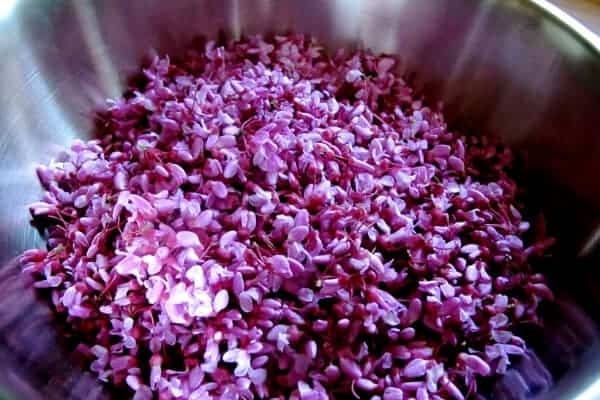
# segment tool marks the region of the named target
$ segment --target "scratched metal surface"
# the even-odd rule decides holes
[[[35,164],[49,160],[57,149],[77,138],[91,137],[93,111],[102,106],[105,98],[118,95],[148,51],[176,54],[196,35],[215,36],[221,30],[230,35],[289,30],[315,34],[332,48],[343,45],[366,47],[402,56],[402,69],[429,101],[444,100],[452,125],[468,133],[498,134],[525,156],[521,180],[528,186],[531,207],[545,211],[551,232],[560,239],[554,260],[544,266],[560,299],[546,310],[546,329],[535,336],[533,355],[518,362],[508,376],[492,385],[483,396],[490,399],[573,398],[600,378],[599,334],[595,324],[600,318],[600,274],[595,267],[599,255],[594,234],[600,222],[600,184],[596,184],[600,165],[600,79],[600,54],[559,21],[525,0],[329,0],[179,0],[173,3],[160,0],[0,0],[0,4],[16,3],[15,9],[0,9],[0,225],[0,397],[23,399],[64,399],[105,398],[110,395],[75,365],[46,307],[24,287],[13,258],[26,248],[44,245],[37,232],[29,226],[25,205],[40,195],[33,168]]]

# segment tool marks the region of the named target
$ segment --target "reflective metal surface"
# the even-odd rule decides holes
[[[329,46],[360,46],[401,55],[402,69],[429,101],[444,100],[452,126],[465,132],[500,135],[524,155],[523,183],[528,187],[532,209],[545,211],[551,232],[559,241],[555,259],[544,266],[560,299],[547,309],[547,325],[534,343],[535,357],[515,364],[508,376],[492,384],[485,398],[594,399],[585,393],[600,377],[600,335],[595,325],[600,316],[600,274],[596,264],[600,254],[595,233],[600,221],[600,133],[600,54],[598,48],[540,7],[540,1],[512,0],[185,0],[172,1],[156,0],[0,0],[0,223],[0,340],[0,397],[29,399],[104,398],[108,393],[77,367],[46,309],[24,288],[13,259],[23,249],[44,245],[37,232],[29,226],[25,205],[40,195],[33,168],[36,163],[47,161],[60,148],[75,139],[89,137],[93,124],[93,111],[102,106],[105,98],[118,95],[145,56],[152,52],[179,54],[197,34],[215,37],[220,31],[234,37],[244,33],[295,31],[314,34]]]

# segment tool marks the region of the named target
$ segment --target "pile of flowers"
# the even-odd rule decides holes
[[[46,193],[30,208],[35,221],[46,224],[48,250],[28,250],[20,257],[25,271],[33,276],[35,286],[49,293],[56,312],[64,314],[100,380],[130,387],[135,399],[290,399],[313,400],[361,398],[389,400],[462,399],[475,392],[479,379],[506,371],[512,358],[523,354],[527,344],[511,331],[523,322],[536,322],[539,301],[553,298],[541,275],[531,271],[530,257],[543,254],[553,241],[542,236],[524,243],[530,224],[522,219],[515,181],[507,175],[513,161],[509,150],[485,138],[462,137],[449,131],[440,112],[425,106],[395,71],[395,58],[341,49],[330,57],[314,39],[295,34],[267,39],[257,36],[219,46],[209,41],[203,49],[193,50],[178,64],[159,57],[144,71],[145,81],[108,105],[101,140],[75,143],[37,173]]]

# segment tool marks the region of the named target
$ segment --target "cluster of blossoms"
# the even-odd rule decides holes
[[[396,62],[392,57],[340,50],[330,58],[316,41],[298,34],[267,39],[253,37],[221,47],[211,41],[200,51],[192,51],[179,63],[157,58],[144,72],[144,82],[108,106],[101,140],[76,143],[37,173],[46,193],[31,209],[35,221],[46,223],[48,250],[28,250],[20,257],[25,271],[34,277],[34,285],[47,291],[57,312],[65,315],[99,379],[130,387],[135,399],[350,399],[395,400],[462,399],[474,393],[481,377],[505,372],[512,357],[524,354],[525,342],[511,331],[522,322],[536,322],[538,302],[553,297],[542,276],[531,271],[529,257],[543,254],[552,241],[541,237],[522,242],[530,224],[523,221],[516,200],[517,187],[506,173],[511,164],[510,151],[486,139],[464,138],[448,131],[441,114],[414,99],[411,88],[392,72]]]

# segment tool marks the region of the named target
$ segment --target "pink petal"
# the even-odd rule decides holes
[[[269,260],[272,266],[274,272],[284,277],[291,277],[293,276],[292,272],[290,268],[290,264],[287,257],[281,255],[277,255],[270,258]]]
[[[215,312],[219,312],[226,308],[228,304],[229,300],[229,295],[227,291],[228,290],[222,289],[216,295],[213,301],[213,307]]]
[[[302,242],[307,236],[309,232],[309,230],[307,226],[296,226],[295,228],[291,229],[288,235],[288,240],[299,242]]]
[[[179,231],[176,235],[177,244],[182,247],[196,247],[201,246],[200,241],[196,233],[189,231]]]

